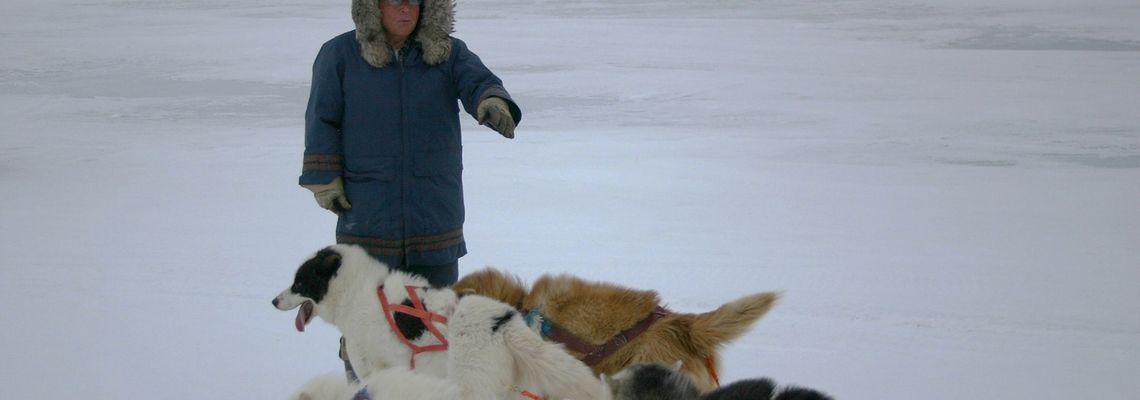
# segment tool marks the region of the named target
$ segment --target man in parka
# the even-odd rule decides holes
[[[467,253],[463,234],[464,210],[462,194],[462,147],[457,101],[477,120],[510,140],[522,114],[500,81],[461,40],[451,37],[454,23],[454,0],[352,0],[352,14],[356,29],[331,39],[322,46],[314,63],[311,91],[306,114],[306,134],[303,171],[298,183],[313,192],[319,205],[338,214],[336,243],[358,244],[388,266],[417,273],[439,287],[449,285],[458,279],[458,258]]]

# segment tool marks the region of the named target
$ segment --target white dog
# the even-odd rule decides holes
[[[334,245],[320,251],[299,268],[293,284],[274,299],[273,304],[280,310],[299,308],[295,326],[302,331],[314,315],[337,327],[345,339],[350,363],[370,391],[380,382],[401,386],[400,390],[437,387],[459,387],[461,399],[482,400],[503,398],[512,392],[526,391],[553,399],[589,400],[597,398],[600,382],[586,366],[563,350],[561,345],[546,342],[525,324],[513,307],[484,297],[468,295],[460,302],[453,290],[431,287],[420,277],[393,270],[375,260],[358,246]],[[415,370],[445,380],[422,381],[390,379],[387,369]],[[313,391],[330,395],[309,395],[313,399],[340,399],[343,387],[326,388],[331,382],[318,379],[313,382]]]

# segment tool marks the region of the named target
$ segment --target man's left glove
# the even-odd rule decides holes
[[[490,96],[485,99],[478,105],[477,110],[478,121],[481,125],[485,125],[496,131],[506,138],[510,139],[514,138],[515,123],[509,109],[508,105],[504,99],[494,96]]]

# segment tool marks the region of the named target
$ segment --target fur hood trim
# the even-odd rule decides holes
[[[454,0],[423,0],[420,17],[412,36],[420,45],[423,50],[423,61],[431,66],[442,63],[450,57],[451,45],[449,36],[454,30],[455,4]],[[352,0],[352,17],[356,27],[356,38],[360,45],[363,58],[371,65],[378,68],[383,67],[394,59],[393,51],[387,42],[385,30],[382,25],[379,2],[385,0]]]

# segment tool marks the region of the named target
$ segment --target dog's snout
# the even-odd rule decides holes
[[[277,308],[280,300],[279,298],[275,298],[272,301],[272,305]]]

